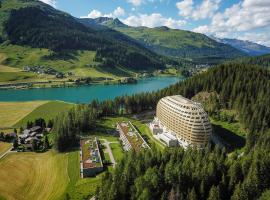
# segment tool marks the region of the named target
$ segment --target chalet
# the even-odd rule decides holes
[[[31,143],[32,140],[35,140],[40,141],[43,137],[44,136],[43,133],[43,129],[39,126],[35,126],[29,129],[25,129],[21,135],[19,135],[19,140],[20,138],[19,142],[22,143],[27,144]]]

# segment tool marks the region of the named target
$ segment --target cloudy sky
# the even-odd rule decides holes
[[[164,25],[173,28],[189,30],[219,37],[235,38],[253,41],[270,47],[270,0],[41,0],[59,9],[67,12],[77,17],[85,17],[94,18],[104,16],[118,18],[125,23],[131,26],[141,26],[154,27]]]

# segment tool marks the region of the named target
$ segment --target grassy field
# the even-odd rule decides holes
[[[94,59],[96,52],[92,51],[73,51],[67,52],[63,55],[53,56],[49,49],[44,49],[25,47],[14,45],[0,45],[0,82],[5,84],[10,83],[26,82],[55,81],[66,81],[69,79],[75,79],[81,77],[101,78],[117,79],[121,76],[129,76],[133,74],[133,72],[126,70],[118,68],[104,68],[97,67],[97,64]],[[71,72],[74,74],[64,79],[57,79],[51,75],[40,75],[32,73],[26,72],[21,71],[24,66],[45,66],[54,68],[56,70],[64,73]]]
[[[111,143],[110,146],[114,157],[116,161],[117,162],[118,162],[123,158],[124,154],[123,149],[122,151],[122,147],[120,143]]]
[[[1,72],[0,78],[0,82],[4,82],[5,83],[11,82],[19,80],[23,81],[23,82],[33,78],[35,77],[35,74],[26,72]]]
[[[13,72],[20,72],[21,70],[17,68],[5,66],[4,65],[0,65],[0,73]],[[1,58],[1,53],[0,56]],[[1,64],[1,60],[0,62]]]
[[[50,151],[48,152],[39,154],[35,153],[19,153],[11,154],[4,158],[0,163],[0,180],[6,180],[4,181],[0,181],[0,193],[4,198],[12,200],[26,200],[33,199],[37,200],[52,199],[59,199],[64,192],[68,184],[69,180],[68,173],[65,169],[68,164],[68,154],[57,154],[54,152]]]
[[[0,156],[4,153],[13,146],[12,145],[11,143],[1,142],[0,143]]]
[[[26,116],[34,110],[40,106],[48,102],[46,101],[33,101],[31,102],[0,102],[0,128],[12,127],[15,124]]]
[[[102,174],[99,175],[93,178],[88,178],[80,179],[79,152],[77,151],[64,154],[60,154],[53,151],[50,151],[45,153],[17,153],[9,155],[0,161],[0,180],[7,180],[5,181],[0,181],[0,197],[13,200],[26,200],[30,199],[41,200],[49,199],[54,200],[63,200],[67,198],[67,196],[71,199],[76,200],[87,199],[94,195],[97,187],[100,183]]]
[[[40,106],[35,109],[30,113],[19,121],[13,126],[17,127],[24,126],[27,124],[27,121],[33,121],[36,119],[41,117],[47,121],[54,118],[60,113],[68,110],[74,106],[74,104],[64,102],[60,101],[50,101]]]

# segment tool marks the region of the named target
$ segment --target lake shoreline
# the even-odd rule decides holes
[[[156,77],[142,78],[138,79],[137,84],[97,84],[83,85],[68,87],[49,88],[13,89],[0,90],[0,101],[3,102],[28,101],[43,100],[57,100],[74,103],[88,103],[95,99],[102,101],[104,100],[113,99],[118,96],[131,95],[144,92],[151,92],[159,90],[165,88],[178,82],[186,78],[174,77],[162,77]]]
[[[57,81],[37,82],[28,82],[14,83],[0,84],[0,91],[3,90],[23,90],[36,89],[55,88],[62,88],[79,87],[83,86],[100,85],[117,85],[136,84],[141,79],[149,78],[154,77],[175,77],[184,78],[186,77],[167,74],[165,75],[159,75],[147,77],[142,77],[136,78],[130,77],[135,80],[137,81],[129,82],[121,82],[121,79],[116,80],[102,81],[95,81],[88,83],[80,83],[65,81]]]

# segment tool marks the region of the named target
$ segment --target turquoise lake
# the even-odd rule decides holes
[[[26,90],[0,90],[0,101],[12,102],[21,101],[46,100],[59,100],[68,102],[79,103],[87,103],[95,99],[102,100],[115,98],[116,96],[129,95],[142,92],[149,92],[164,88],[170,85],[174,84],[184,79],[177,77],[152,77],[138,80],[138,84],[114,85],[93,85],[73,87],[57,88],[28,89]]]

